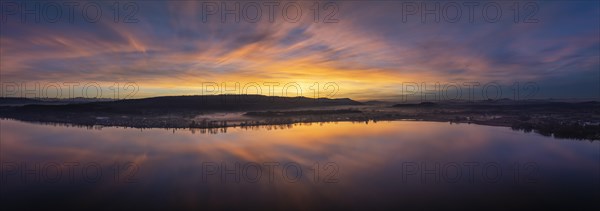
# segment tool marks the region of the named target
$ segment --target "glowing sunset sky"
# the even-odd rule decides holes
[[[312,1],[300,1],[302,16],[300,21],[293,23],[282,19],[281,8],[285,2],[276,7],[274,22],[269,21],[267,7],[262,6],[262,18],[254,24],[244,19],[236,23],[233,15],[226,16],[225,24],[221,22],[220,12],[208,16],[204,23],[203,2],[189,1],[148,1],[138,2],[139,9],[135,15],[136,23],[113,22],[112,1],[94,1],[102,7],[102,17],[95,23],[86,22],[81,15],[83,2],[75,9],[73,24],[67,17],[68,7],[62,3],[63,17],[55,23],[33,21],[35,15],[30,15],[24,24],[19,11],[13,12],[8,3],[3,1],[1,27],[1,83],[96,82],[102,84],[136,82],[140,89],[136,97],[201,94],[202,82],[238,82],[243,85],[250,82],[278,82],[280,87],[292,81],[303,85],[303,95],[312,96],[309,87],[317,81],[321,86],[328,82],[335,82],[340,88],[335,97],[347,97],[355,99],[399,99],[403,82],[450,83],[479,82],[483,85],[491,81],[502,85],[503,97],[511,97],[510,86],[514,83],[536,82],[541,90],[536,98],[593,98],[599,96],[600,9],[598,1],[560,1],[538,2],[539,9],[533,17],[538,23],[523,23],[524,16],[515,24],[510,6],[515,2],[498,1],[503,11],[500,20],[490,23],[484,19],[481,9],[486,2],[482,2],[474,9],[473,22],[469,20],[467,8],[461,4],[462,16],[455,24],[447,21],[434,22],[434,15],[426,16],[427,20],[424,24],[418,11],[403,22],[403,2],[385,1],[364,2],[358,1],[334,1],[339,9],[334,17],[338,23],[313,23]],[[332,11],[323,9],[326,2],[320,2],[320,21]],[[529,13],[521,2],[522,17]],[[124,2],[120,4],[122,16],[128,12],[123,10]],[[234,2],[227,2],[228,7],[234,8]],[[274,93],[279,95],[281,88],[276,88]],[[264,86],[261,94],[268,94]],[[239,1],[243,7],[248,1]],[[33,7],[33,1],[26,5]],[[443,7],[448,2],[441,1]]]

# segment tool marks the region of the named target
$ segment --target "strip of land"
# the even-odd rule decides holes
[[[428,121],[459,123],[468,123],[484,125],[509,127],[527,132],[535,132],[543,135],[564,138],[587,140],[600,140],[600,103],[595,101],[583,102],[520,101],[500,100],[492,100],[473,102],[428,102],[408,104],[396,104],[383,102],[371,103],[363,103],[348,99],[331,99],[323,98],[317,99],[301,97],[292,98],[255,95],[215,95],[213,96],[182,96],[160,97],[130,100],[56,104],[37,103],[15,106],[0,106],[0,117],[32,122],[67,124],[90,126],[116,126],[140,128],[205,128],[250,127],[265,125],[286,125],[301,123],[351,121],[360,122],[403,120]]]

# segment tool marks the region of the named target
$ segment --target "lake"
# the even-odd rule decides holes
[[[543,207],[568,208],[579,206],[593,210],[598,208],[597,200],[600,195],[600,143],[596,142],[552,138],[533,133],[526,133],[501,127],[433,122],[403,121],[356,123],[349,122],[263,127],[249,129],[231,128],[208,131],[191,130],[121,128],[109,127],[92,129],[88,128],[37,124],[8,120],[1,120],[1,207],[16,209],[63,207],[81,207],[107,209],[189,209],[226,208],[305,210],[320,208],[379,209],[388,208],[398,209],[417,208],[424,209],[477,207],[489,209],[518,209]]]

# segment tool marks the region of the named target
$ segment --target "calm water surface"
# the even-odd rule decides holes
[[[204,134],[187,130],[104,128],[100,130],[72,127],[33,124],[9,120],[1,120],[1,206],[12,209],[63,207],[82,207],[106,209],[142,208],[162,210],[169,208],[191,209],[222,208],[298,209],[335,208],[368,209],[391,208],[397,209],[416,208],[458,208],[467,205],[489,209],[504,208],[536,208],[547,206],[571,208],[575,205],[597,210],[600,193],[600,146],[598,142],[556,139],[532,133],[523,133],[506,128],[463,124],[453,125],[446,123],[404,121],[369,123],[338,123],[299,125],[286,129],[261,128],[253,130],[228,128],[226,133]]]

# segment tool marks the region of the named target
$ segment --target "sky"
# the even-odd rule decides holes
[[[0,11],[0,77],[2,96],[49,97],[71,97],[136,98],[172,95],[225,94],[262,94],[267,95],[348,98],[360,100],[387,100],[398,101],[412,97],[416,99],[496,99],[559,98],[600,99],[600,3],[596,1],[441,1],[408,2],[404,1],[316,1],[167,1],[2,1]]]

